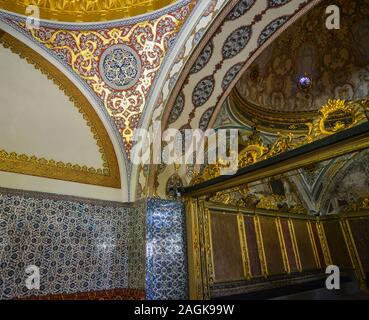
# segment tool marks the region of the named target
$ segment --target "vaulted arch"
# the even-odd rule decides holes
[[[271,0],[265,1],[242,0],[240,1],[229,1],[214,19],[204,36],[198,43],[194,52],[177,78],[167,98],[164,102],[157,101],[157,111],[154,115],[153,120],[161,120],[163,131],[167,126],[178,129],[185,128],[198,128],[204,112],[209,117],[208,128],[212,126],[226,98],[243,73],[263,50],[269,46],[276,37],[295,21],[321,1],[309,1],[295,0],[275,1]],[[153,173],[149,185],[159,185]],[[158,175],[159,184],[163,183]],[[170,176],[166,170],[165,177]]]
[[[70,191],[78,189],[77,195],[90,196],[98,190],[102,190],[98,197],[113,200],[123,200],[128,198],[126,180],[120,169],[124,167],[119,159],[119,151],[112,141],[110,132],[106,125],[106,119],[101,117],[75,83],[56,66],[30,47],[9,33],[3,32],[1,38],[2,72],[1,109],[1,161],[2,187],[24,188],[39,191],[49,191],[47,184],[53,185],[51,190],[60,193],[68,192],[68,183],[72,186]],[[44,187],[39,181],[40,177],[45,183]],[[112,190],[110,196],[108,189]]]

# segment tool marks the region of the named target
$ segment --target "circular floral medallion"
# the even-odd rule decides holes
[[[114,45],[106,49],[103,53],[101,57],[99,65],[100,73],[104,81],[111,87],[117,90],[124,90],[128,89],[134,85],[137,81],[140,76],[141,72],[141,61],[137,53],[131,48],[127,46],[122,44],[117,44],[119,45]]]

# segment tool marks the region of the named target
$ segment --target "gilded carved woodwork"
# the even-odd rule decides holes
[[[201,260],[202,290],[203,296],[206,300],[210,299],[210,287],[211,283],[215,280],[212,278],[213,272],[211,261],[210,249],[209,236],[209,226],[207,218],[207,212],[205,207],[205,203],[204,199],[199,199],[197,204],[198,206],[197,216],[199,227],[199,234],[200,246],[199,248]]]
[[[73,83],[53,65],[33,50],[10,35],[5,33],[0,39],[1,44],[19,56],[45,75],[68,97],[82,115],[96,142],[103,161],[103,167],[98,169],[79,164],[64,163],[60,161],[50,159],[40,158],[34,155],[31,156],[3,150],[0,150],[0,170],[10,172],[50,178],[67,181],[117,188],[121,187],[119,168],[114,148],[107,132],[98,115],[88,101]]]
[[[244,275],[245,279],[249,280],[252,276],[251,277],[250,263],[249,259],[247,243],[245,229],[244,223],[244,219],[243,215],[239,213],[237,216],[237,219],[238,227],[240,244],[242,261],[243,265]]]
[[[261,197],[259,201],[256,205],[256,208],[277,211],[279,210],[279,204],[283,199],[283,197],[279,195],[273,195],[275,194],[271,195],[265,195]]]
[[[332,259],[328,245],[323,225],[319,220],[317,224],[318,235],[320,239],[322,246],[324,258],[326,266],[332,265],[333,264]]]
[[[258,132],[254,131],[249,138],[244,149],[242,149],[238,156],[238,166],[242,168],[247,166],[256,162],[260,159],[265,155],[266,155],[269,150],[267,146],[265,145],[264,144],[260,135]]]
[[[333,264],[328,243],[326,239],[323,224],[327,221],[339,219],[341,224],[342,232],[350,254],[352,267],[356,270],[360,283],[364,289],[365,274],[349,223],[350,219],[363,219],[369,217],[367,212],[356,213],[354,217],[350,214],[346,214],[340,217],[336,215],[323,217],[303,216],[282,212],[277,214],[257,209],[251,213],[248,209],[231,206],[227,204],[218,204],[206,201],[202,198],[186,198],[188,217],[191,216],[188,226],[195,227],[188,230],[191,235],[190,239],[197,239],[197,247],[193,246],[194,242],[189,240],[189,255],[190,267],[197,259],[197,267],[190,272],[190,283],[191,299],[207,299],[212,298],[212,292],[219,286],[233,287],[231,282],[221,283],[213,282],[215,263],[218,263],[212,259],[213,247],[211,240],[211,225],[210,221],[212,212],[227,215],[237,215],[238,232],[244,275],[245,288],[253,285],[247,281],[252,279],[257,281],[270,283],[272,275],[268,269],[268,264],[272,263],[263,246],[267,241],[268,233],[262,233],[263,219],[274,219],[277,229],[279,243],[282,254],[284,269],[279,276],[291,274],[291,269],[285,241],[285,231],[289,234],[298,272],[303,275],[305,271],[309,271],[302,264],[301,258],[307,248],[298,245],[295,230],[295,222],[302,222],[308,227],[303,229],[308,237],[313,250],[315,265],[314,270],[320,271],[327,265]],[[244,221],[245,216],[251,216],[255,227],[257,252],[264,280],[258,277],[254,279],[250,271],[250,264],[247,237]],[[313,238],[312,223],[316,223],[318,232],[318,239]],[[322,248],[325,262],[320,260],[317,247],[319,243]],[[288,230],[283,230],[280,219],[286,219],[288,224]],[[219,233],[213,237],[223,237]]]
[[[286,195],[268,194],[257,193],[250,188],[242,186],[243,187],[238,187],[227,190],[220,191],[209,197],[208,198],[210,202],[224,204],[232,205],[233,206],[251,209],[264,209],[269,211],[286,212],[298,214],[306,214],[306,210],[303,206],[300,199],[296,197],[296,200],[291,201],[292,194],[288,193],[289,199]]]
[[[189,289],[190,299],[201,299],[203,296],[202,279],[201,262],[201,258],[200,247],[198,217],[197,219],[198,211],[198,205],[197,199],[192,199],[190,198],[186,200],[186,209],[187,233],[188,251],[189,273]]]
[[[254,221],[256,236],[257,245],[258,249],[259,259],[261,266],[261,270],[263,277],[267,277],[269,273],[268,272],[267,262],[265,254],[264,246],[263,237],[261,229],[260,220],[258,216],[254,216]]]
[[[330,135],[343,130],[351,127],[357,124],[366,117],[363,111],[367,108],[367,101],[360,102],[356,103],[354,102],[348,103],[342,100],[329,100],[326,105],[323,106],[320,111],[321,115],[315,123],[315,136],[326,135]]]
[[[364,288],[366,287],[365,282],[366,275],[358,253],[352,234],[350,226],[349,221],[345,219],[340,219],[340,225],[342,233],[344,237],[345,242],[348,249],[349,254],[351,262],[354,268],[361,287]]]
[[[294,226],[292,219],[289,219],[288,222],[289,231],[291,236],[292,244],[293,249],[296,261],[297,268],[299,272],[302,272],[303,270],[299,252],[299,248],[298,248],[296,236]]]
[[[287,132],[291,131],[296,132],[303,132],[307,130],[306,122],[311,121],[318,116],[318,112],[302,111],[294,113],[290,112],[272,111],[262,107],[244,99],[236,88],[234,88],[229,97],[229,108],[231,113],[242,123],[253,126],[253,125],[257,124],[258,128],[271,132],[277,133],[278,131]]]
[[[366,120],[369,109],[369,99],[358,101],[330,100],[321,109],[317,118],[312,122],[306,123],[307,131],[299,133],[290,132],[286,133],[284,132],[278,133],[276,140],[271,145],[266,145],[260,137],[260,133],[254,130],[244,148],[239,152],[238,159],[238,168],[243,168],[248,166],[302,146],[325,137],[353,127]],[[216,164],[209,164],[205,166],[202,173],[196,173],[191,181],[191,185],[195,185],[208,180],[220,176],[221,169],[225,170],[229,167],[229,163],[219,159]]]
[[[230,204],[228,205],[239,206],[244,206],[245,204],[245,197],[247,197],[248,193],[248,189],[245,187],[238,187],[233,189],[221,191],[217,193],[209,198],[209,201],[217,203]]]
[[[206,261],[206,266],[208,274],[208,280],[209,286],[213,285],[215,281],[214,259],[213,258],[212,240],[211,229],[211,216],[210,212],[206,207],[204,210],[204,233],[205,239]]]
[[[94,22],[120,19],[143,14],[152,11],[157,10],[175,2],[175,0],[11,0],[0,0],[0,8],[9,11],[19,14],[25,15],[27,6],[32,5],[36,5],[40,8],[41,19],[54,20],[69,22]]]
[[[284,239],[283,232],[281,224],[281,221],[279,217],[278,216],[275,220],[276,228],[277,228],[278,238],[281,250],[282,257],[283,261],[284,269],[286,273],[290,273],[291,272],[289,263],[288,258],[288,256]]]
[[[315,261],[317,268],[321,268],[323,266],[321,266],[318,254],[317,248],[314,237],[312,229],[311,223],[309,220],[307,223],[307,228],[311,244],[313,251]]]
[[[365,197],[367,198],[359,199],[357,202],[353,203],[350,204],[346,210],[345,208],[345,212],[357,212],[361,210],[369,210],[369,198]]]

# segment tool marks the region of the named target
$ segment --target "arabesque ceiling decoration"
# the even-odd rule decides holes
[[[67,22],[94,22],[121,19],[138,15],[157,10],[177,1],[175,0],[11,0],[0,0],[0,8],[12,12],[23,15],[25,14],[27,6],[32,5],[37,5],[40,10],[41,18],[47,20],[55,20]]]
[[[179,129],[188,128],[198,128],[203,115],[206,111],[206,118],[210,118],[207,127],[211,127],[227,96],[239,78],[260,52],[268,46],[274,38],[278,35],[294,21],[321,1],[285,0],[269,0],[265,1],[241,0],[239,1],[230,1],[218,16],[199,44],[196,51],[189,61],[178,78],[164,109],[161,113],[157,113],[153,120],[161,119],[163,129],[169,126],[167,119],[171,119],[170,127]],[[165,177],[170,176],[173,172],[173,168],[167,168],[158,178],[157,183],[153,174],[150,185],[158,185],[159,194],[164,194]],[[173,106],[179,107],[173,112]],[[181,101],[185,101],[183,108]],[[208,108],[213,108],[211,113]]]
[[[61,72],[44,58],[27,46],[15,38],[5,32],[0,38],[0,41],[4,47],[10,49],[31,64],[38,70],[48,77],[49,80],[54,82],[65,95],[67,95],[78,111],[86,122],[97,145],[103,164],[103,168],[93,168],[82,164],[66,163],[57,160],[41,158],[34,155],[17,154],[14,150],[0,150],[0,170],[10,172],[50,178],[61,180],[115,188],[120,188],[121,186],[119,167],[114,148],[109,136],[102,122],[97,114],[86,98],[70,80]]]
[[[280,29],[290,19],[296,14],[304,12],[304,7],[310,3],[314,5],[315,1],[271,0],[260,3],[250,0],[229,3],[222,15],[198,47],[203,49],[191,61],[192,65],[187,65],[173,90],[176,94],[171,97],[167,104],[168,107],[163,114],[163,122],[167,125],[168,118],[173,119],[171,113],[179,114],[178,119],[170,125],[179,128],[186,124],[196,128],[203,112],[221,102],[224,93],[232,87],[231,83],[246,65],[246,61]],[[171,105],[179,106],[178,97],[186,102],[186,110],[180,113],[172,110]]]
[[[160,116],[165,106],[173,93],[172,91],[185,68],[187,63],[196,56],[197,46],[212,28],[213,22],[216,18],[229,3],[229,0],[208,0],[204,1],[197,1],[195,6],[191,14],[191,18],[187,20],[181,30],[181,34],[175,46],[173,46],[171,54],[167,55],[165,63],[161,69],[147,99],[145,109],[141,123],[143,128],[148,128],[153,121],[160,121]],[[151,194],[149,188],[148,180],[151,175],[145,168],[145,166],[133,166],[132,171],[132,190],[136,190],[136,197],[139,198],[146,194]],[[179,108],[184,107],[184,101],[182,100]],[[174,121],[177,119],[174,114]]]
[[[16,17],[7,15],[4,20],[7,24],[30,38],[44,48],[81,78],[102,102],[118,129],[123,139],[126,153],[128,158],[132,147],[132,138],[135,130],[139,125],[141,114],[145,105],[147,96],[157,73],[167,52],[174,43],[177,33],[191,11],[193,5],[190,0],[186,0],[177,5],[172,7],[172,11],[130,24],[124,21],[111,23],[104,25],[79,26],[75,25],[54,25],[50,23],[42,23],[39,29],[27,29],[24,20]]]
[[[291,26],[259,56],[242,76],[231,95],[231,108],[243,122],[257,123],[258,127],[273,130],[301,130],[306,129],[305,123],[316,117],[320,107],[330,99],[358,100],[367,98],[369,89],[369,73],[368,69],[369,61],[369,23],[367,19],[369,12],[369,3],[365,1],[346,1],[340,0],[335,3],[341,7],[341,24],[339,32],[335,30],[328,30],[325,25],[325,16],[326,1],[314,9]],[[305,81],[312,81],[304,87],[300,85]]]

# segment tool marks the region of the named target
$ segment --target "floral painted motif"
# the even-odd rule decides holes
[[[131,87],[135,84],[140,76],[141,72],[141,64],[140,59],[136,52],[129,47],[125,45],[115,45],[106,49],[102,56],[100,60],[100,73],[103,79],[108,85],[114,89],[119,90],[129,89]]]
[[[223,45],[222,52],[223,58],[226,59],[230,59],[239,54],[245,47],[249,41],[250,39],[252,30],[250,26],[241,26],[232,32],[228,37]]]
[[[193,103],[195,107],[199,107],[203,105],[208,99],[211,95],[214,89],[214,79],[211,75],[207,77],[203,78],[196,86],[193,93],[192,100]]]
[[[123,23],[98,29],[86,26],[80,27],[67,26],[65,29],[43,23],[39,29],[27,30],[25,22],[8,20],[9,24],[19,28],[43,47],[52,51],[59,60],[73,70],[93,91],[102,101],[107,111],[117,126],[123,139],[128,158],[130,153],[134,131],[138,126],[150,89],[163,61],[179,30],[179,26],[184,23],[191,10],[190,1],[185,1],[180,5],[176,6],[172,11],[150,20],[133,23],[129,25]],[[111,50],[117,52],[119,47],[126,53],[130,60],[129,65],[122,68],[123,61],[119,62],[111,56]],[[111,65],[101,62],[101,57],[108,60]]]

